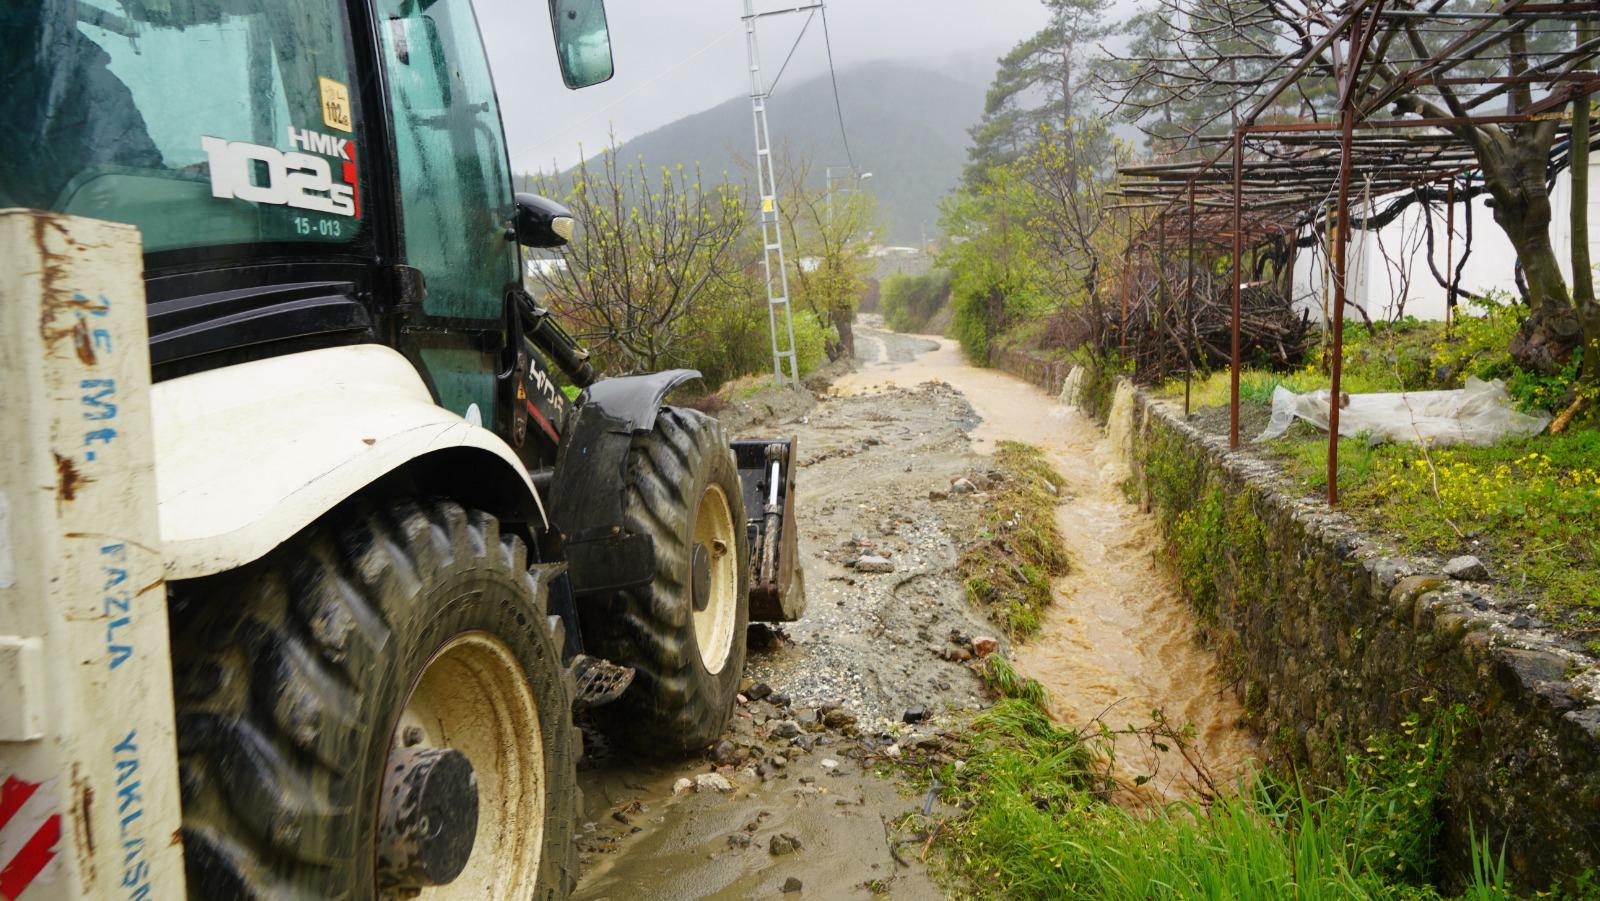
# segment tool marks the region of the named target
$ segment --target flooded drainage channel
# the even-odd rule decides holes
[[[1055,518],[1073,559],[1072,572],[1055,585],[1056,603],[1046,611],[1040,633],[1014,652],[1017,669],[1047,686],[1057,721],[1080,727],[1099,720],[1113,730],[1147,726],[1158,708],[1172,727],[1194,726],[1192,744],[1216,785],[1231,785],[1260,753],[1254,736],[1239,724],[1243,711],[1233,691],[1224,684],[1216,657],[1202,646],[1193,614],[1181,597],[1173,577],[1158,561],[1160,541],[1155,520],[1123,497],[1132,396],[1118,396],[1105,435],[1092,419],[1012,375],[967,365],[954,341],[939,339],[937,349],[898,363],[892,353],[835,384],[837,393],[848,394],[890,384],[906,388],[925,381],[944,381],[963,393],[984,421],[974,434],[974,449],[988,453],[1001,440],[1024,442],[1041,448],[1067,485]],[[1122,800],[1147,804],[1194,797],[1198,786],[1176,751],[1161,755],[1138,737],[1118,736],[1116,777],[1128,785],[1145,776],[1149,782]],[[869,342],[904,341],[901,337],[862,329]]]

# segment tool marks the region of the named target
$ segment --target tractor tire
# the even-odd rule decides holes
[[[733,455],[720,422],[696,411],[667,407],[660,410],[652,432],[634,437],[630,451],[624,517],[627,531],[651,535],[655,554],[655,578],[649,586],[615,593],[608,604],[592,605],[584,628],[606,658],[636,668],[637,675],[623,698],[597,711],[601,726],[612,741],[653,756],[699,752],[720,737],[732,714],[744,668],[749,617],[749,545],[740,483]],[[698,611],[695,594],[697,547],[705,596]]]
[[[442,499],[356,506],[309,527],[262,560],[230,573],[173,586],[172,633],[188,897],[197,899],[382,898],[564,899],[572,892],[578,872],[573,833],[579,802],[575,771],[580,740],[571,720],[572,685],[562,663],[563,628],[545,607],[553,567],[529,567],[523,540],[502,532],[496,518]],[[397,762],[421,751],[466,758],[476,785],[476,823],[459,815],[450,831],[459,878],[413,892],[429,881],[384,862],[383,800],[395,794],[385,777]],[[469,796],[459,766],[446,796],[455,804]],[[398,807],[420,835],[429,828],[413,809]]]

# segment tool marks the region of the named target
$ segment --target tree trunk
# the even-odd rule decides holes
[[[1600,384],[1600,304],[1596,301],[1592,265],[1590,257],[1588,220],[1589,214],[1590,115],[1591,101],[1588,93],[1575,98],[1570,159],[1572,184],[1571,197],[1573,300],[1582,328],[1583,342],[1583,380],[1591,385]],[[1593,25],[1587,21],[1579,21],[1577,38],[1580,45],[1590,40],[1593,34]]]
[[[1484,169],[1487,186],[1494,199],[1494,217],[1515,247],[1527,285],[1531,314],[1509,347],[1514,360],[1523,368],[1546,374],[1557,372],[1581,341],[1581,329],[1550,237],[1551,207],[1546,181],[1547,155],[1519,140]]]
[[[836,305],[830,312],[831,323],[837,331],[837,354],[830,353],[830,360],[848,359],[853,360],[855,355],[853,328],[854,311],[847,305]]]

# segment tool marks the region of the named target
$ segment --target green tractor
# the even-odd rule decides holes
[[[470,0],[40,0],[0,9],[6,55],[0,205],[133,224],[142,231],[161,556],[167,575],[187,891],[192,898],[562,898],[575,886],[576,708],[590,708],[612,744],[656,753],[694,753],[716,739],[730,718],[745,659],[747,622],[798,618],[792,441],[731,442],[716,419],[664,402],[694,371],[597,380],[584,352],[524,289],[522,247],[561,247],[576,225],[557,203],[514,193],[499,104]],[[557,53],[566,87],[579,89],[612,77],[610,41],[601,0],[549,0]],[[582,389],[571,402],[556,382]]]

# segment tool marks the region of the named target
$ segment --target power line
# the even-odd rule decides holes
[[[766,92],[769,97],[774,93],[777,86],[799,46],[816,14],[812,12],[805,22],[788,55]]]
[[[849,143],[840,101],[838,85],[826,14],[826,4],[820,7],[825,42],[827,53],[830,76],[841,135],[846,155],[853,172],[858,172]]]

